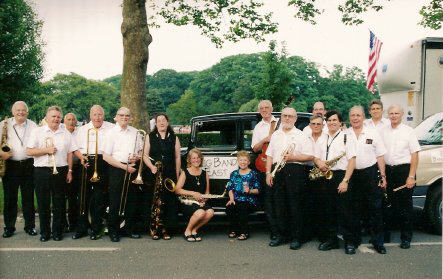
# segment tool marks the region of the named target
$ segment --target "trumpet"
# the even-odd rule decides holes
[[[89,181],[94,183],[100,181],[100,176],[99,176],[97,171],[98,151],[98,129],[93,127],[94,128],[90,128],[87,130],[86,151],[86,162],[88,159],[89,153],[90,133],[93,129],[95,132],[95,150],[94,167],[94,171],[92,176]],[[86,196],[87,176],[88,174],[86,165],[82,169],[82,177],[80,189],[80,215],[84,215],[85,213],[85,202]]]
[[[272,178],[274,178],[277,171],[278,172],[285,166],[286,162],[283,157],[287,154],[292,153],[295,151],[295,147],[296,147],[295,143],[292,143],[288,145],[287,146],[283,151],[279,160],[271,174]]]
[[[51,164],[51,160],[52,162],[53,170],[52,174],[54,175],[58,174],[57,167],[56,169],[55,155],[53,154],[49,155],[48,156],[48,164]],[[45,146],[48,147],[53,147],[54,145],[54,141],[52,137],[49,137],[45,138]]]
[[[125,212],[127,199],[128,197],[129,185],[131,182],[135,184],[143,184],[143,181],[141,177],[141,171],[143,164],[142,158],[141,157],[138,171],[137,176],[134,180],[131,181],[131,176],[132,174],[128,172],[129,164],[129,159],[128,157],[128,161],[126,164],[126,170],[123,182],[123,184],[120,203],[119,214],[120,216],[124,216]],[[137,152],[138,139],[140,134],[144,136],[144,140],[143,143],[146,139],[146,132],[143,130],[138,130],[136,136],[134,145],[133,154],[136,154]],[[144,150],[144,146],[143,144],[143,148]]]

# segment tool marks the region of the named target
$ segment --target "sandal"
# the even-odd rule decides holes
[[[241,234],[236,238],[239,240],[244,240],[248,239],[248,238],[247,234],[241,233],[243,234]]]
[[[202,239],[200,234],[197,233],[192,235],[194,238],[196,242],[200,242]]]
[[[229,238],[235,238],[236,237],[236,233],[233,231],[231,231],[228,235]]]
[[[184,239],[188,242],[195,242],[196,240],[194,236],[192,234],[188,235],[184,234]]]

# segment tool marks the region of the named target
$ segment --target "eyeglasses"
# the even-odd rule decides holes
[[[287,117],[285,118],[295,118],[295,115],[292,115],[282,114],[281,117],[283,118]]]
[[[310,125],[316,126],[320,126],[323,124],[321,123],[310,123]]]

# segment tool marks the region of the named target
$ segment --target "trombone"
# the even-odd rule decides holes
[[[94,169],[93,176],[91,177],[89,181],[94,183],[100,181],[100,176],[99,176],[97,171],[98,151],[98,129],[94,127],[93,128],[89,128],[87,131],[86,150],[86,162],[87,164],[89,153],[90,137],[90,133],[93,129],[95,132],[95,148]],[[88,173],[86,164],[84,165],[82,169],[82,176],[80,190],[80,215],[84,215],[85,213],[85,203],[86,195],[87,177]]]
[[[145,142],[147,137],[145,136],[147,135],[146,131],[142,130],[137,130],[135,141],[134,145],[133,154],[137,154],[137,148],[139,137],[140,134],[143,141],[142,156],[141,156],[138,169],[137,176],[134,180],[131,181],[131,176],[132,174],[128,172],[129,164],[129,159],[128,157],[128,162],[126,164],[126,170],[123,182],[120,205],[119,210],[119,214],[120,216],[124,216],[125,212],[129,189],[129,185],[131,182],[139,185],[143,184],[143,181],[141,175],[142,170],[143,166],[143,157]]]
[[[55,155],[53,154],[49,155],[48,156],[48,164],[51,164],[51,160],[52,162],[53,170],[52,174],[54,175],[58,174],[57,167],[56,169]],[[53,147],[54,145],[54,141],[52,137],[49,137],[45,138],[45,146],[48,147]]]

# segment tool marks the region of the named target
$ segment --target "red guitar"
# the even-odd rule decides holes
[[[258,156],[255,161],[256,169],[260,171],[261,172],[266,172],[266,164],[267,158],[266,153],[267,147],[268,149],[269,142],[263,144],[261,153]],[[276,125],[275,120],[271,122],[270,130],[269,131],[269,135],[273,135],[272,134],[275,130]]]

